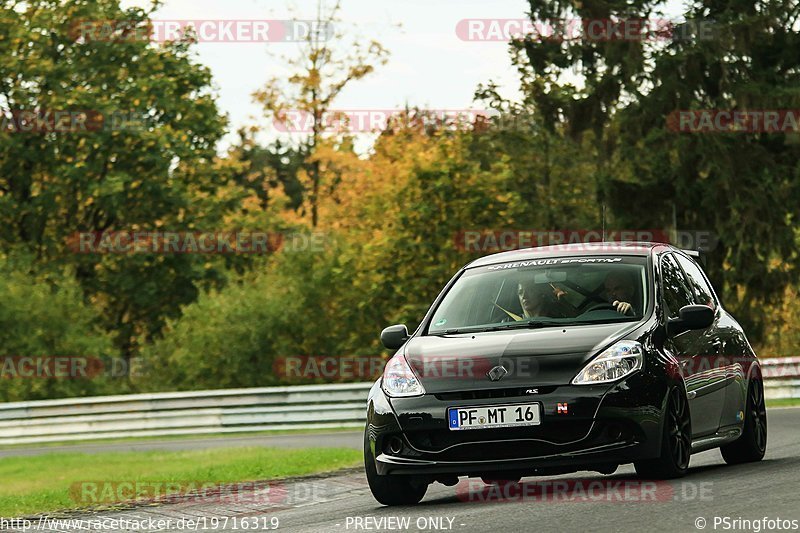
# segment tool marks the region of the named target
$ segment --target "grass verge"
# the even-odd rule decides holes
[[[800,398],[784,398],[780,399],[766,400],[766,407],[781,407],[800,406]]]
[[[77,445],[95,445],[125,443],[154,442],[190,440],[199,440],[228,439],[241,437],[312,434],[344,432],[350,432],[363,430],[363,424],[359,424],[352,427],[301,429],[290,429],[227,433],[192,434],[188,435],[172,435],[137,437],[128,437],[97,439],[70,440],[41,443],[10,444],[0,445],[0,450],[23,448],[38,448],[59,447]]]
[[[357,465],[362,455],[358,450],[330,448],[299,449],[257,448],[219,448],[215,449],[170,452],[159,451],[87,454],[71,453],[56,453],[37,456],[0,458],[0,516],[12,517],[85,507],[92,505],[81,501],[72,487],[79,482],[98,482],[109,483],[128,482],[177,483],[181,484],[267,480],[326,472]]]

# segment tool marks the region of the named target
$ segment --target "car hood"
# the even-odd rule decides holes
[[[520,387],[534,387],[567,385],[589,360],[608,345],[630,333],[639,323],[626,323],[549,327],[545,328],[435,336],[421,336],[412,338],[406,345],[405,356],[428,393]],[[497,370],[492,373],[495,380],[490,379],[490,371],[500,365],[507,371]]]

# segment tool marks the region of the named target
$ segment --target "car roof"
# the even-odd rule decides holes
[[[647,256],[653,253],[657,253],[666,249],[679,250],[674,247],[664,243],[631,241],[627,242],[577,243],[526,248],[492,254],[475,260],[468,264],[465,268],[481,267],[501,263],[538,259],[546,257],[566,257],[591,256],[623,255],[632,256]]]

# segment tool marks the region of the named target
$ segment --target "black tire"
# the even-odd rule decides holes
[[[726,463],[731,465],[759,461],[764,457],[767,443],[767,419],[764,395],[763,381],[759,375],[750,379],[748,390],[743,431],[739,438],[730,444],[721,447],[722,456]]]
[[[671,479],[681,477],[687,473],[691,454],[691,417],[684,387],[676,386],[669,390],[662,437],[660,457],[654,459],[639,461],[634,463],[637,474],[641,477],[649,479]]]
[[[378,475],[375,464],[374,457],[369,445],[369,441],[365,431],[364,444],[364,458],[367,481],[374,498],[380,503],[387,506],[406,505],[414,505],[421,501],[427,491],[428,483],[413,476],[399,475]]]

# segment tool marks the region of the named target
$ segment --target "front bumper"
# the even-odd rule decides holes
[[[626,443],[622,442],[573,452],[543,456],[522,457],[511,459],[489,459],[466,461],[425,460],[394,456],[382,453],[376,459],[376,467],[379,475],[398,474],[420,475],[441,474],[449,474],[475,476],[500,472],[513,472],[519,476],[547,475],[590,469],[604,465],[616,465],[631,461],[631,452],[635,453],[638,443]]]
[[[536,395],[527,394],[525,389],[512,389],[484,392],[489,398],[470,393],[433,394],[415,398],[387,398],[379,387],[372,390],[368,415],[368,440],[378,474],[434,474],[481,475],[489,472],[512,471],[522,476],[593,469],[597,467],[630,463],[636,460],[657,457],[660,452],[661,425],[666,385],[643,373],[638,373],[617,384],[597,386],[563,386],[539,388]],[[502,403],[540,403],[541,425],[515,428],[452,431],[448,429],[447,408],[492,405]]]

